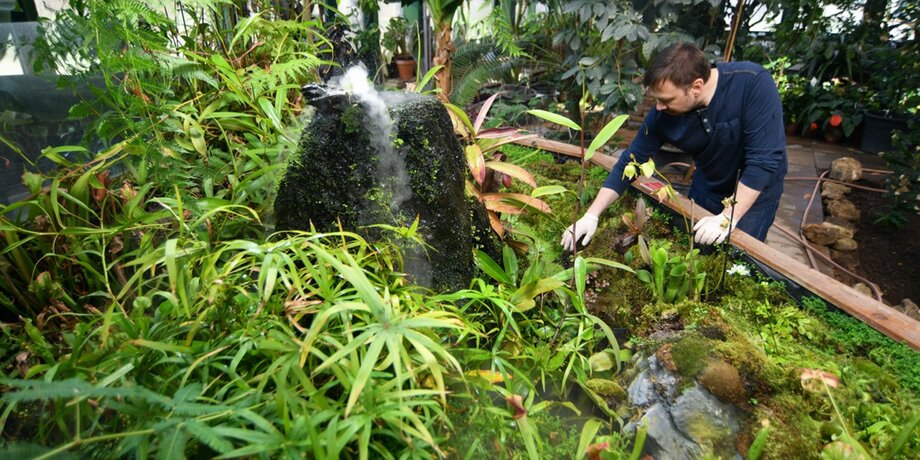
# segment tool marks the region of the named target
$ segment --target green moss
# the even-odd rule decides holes
[[[362,109],[359,104],[352,104],[342,113],[341,118],[345,133],[350,134],[355,134],[363,131],[366,118]]]
[[[614,399],[618,401],[622,401],[626,399],[627,395],[626,391],[615,381],[604,379],[589,379],[584,383],[587,387],[602,397]]]
[[[680,375],[687,378],[695,378],[704,369],[707,364],[712,352],[712,342],[696,334],[688,334],[675,343],[671,352],[672,359]]]

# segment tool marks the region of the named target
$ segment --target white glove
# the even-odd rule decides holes
[[[583,237],[582,245],[587,245],[590,241],[597,229],[599,220],[597,216],[586,212],[583,217],[576,222],[573,226],[569,226],[564,233],[560,244],[567,250],[574,251],[575,245],[578,240]]]
[[[730,222],[730,218],[721,213],[716,215],[702,218],[694,225],[694,241],[700,244],[705,245],[718,244],[724,241],[728,235],[730,230],[734,228],[737,222]]]

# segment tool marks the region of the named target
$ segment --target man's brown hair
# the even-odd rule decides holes
[[[698,78],[702,79],[704,83],[709,80],[710,72],[710,65],[702,51],[695,45],[691,43],[676,43],[665,48],[654,58],[643,79],[643,85],[648,88],[656,87],[665,81],[669,81],[678,88],[686,89]]]

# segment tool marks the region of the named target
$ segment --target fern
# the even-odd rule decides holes
[[[494,43],[471,41],[458,46],[452,60],[452,74],[453,88],[450,98],[452,103],[463,106],[470,103],[480,90],[484,84],[493,81],[501,81],[507,76],[517,61],[515,58],[502,54],[501,50]]]
[[[493,37],[500,49],[507,55],[514,58],[525,57],[527,55],[517,42],[518,38],[509,20],[507,11],[509,7],[513,10],[514,2],[507,6],[508,0],[503,0],[501,7],[494,7],[491,16],[492,29]]]

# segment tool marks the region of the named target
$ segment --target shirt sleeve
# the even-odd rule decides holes
[[[621,155],[604,182],[603,187],[614,190],[618,195],[622,195],[626,187],[632,180],[625,179],[623,175],[626,165],[634,159],[639,163],[643,163],[649,159],[655,152],[659,150],[663,143],[657,133],[656,126],[656,121],[658,117],[657,109],[653,107],[649,112],[646,117],[636,136],[633,140],[630,145]]]
[[[744,145],[745,167],[740,179],[741,183],[754,190],[761,191],[773,180],[773,173],[782,166],[786,159],[785,147],[786,143],[781,104],[777,88],[768,71],[762,71],[755,78],[746,92],[741,122]]]

